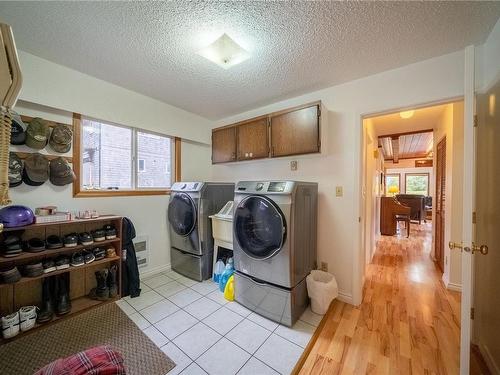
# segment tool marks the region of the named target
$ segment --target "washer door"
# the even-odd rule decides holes
[[[193,201],[189,195],[184,193],[177,193],[172,196],[168,208],[168,220],[174,232],[181,236],[188,236],[194,229],[196,225],[197,214],[196,213],[196,207]]]
[[[237,242],[241,249],[250,257],[256,259],[265,259],[270,258],[276,254],[281,249],[286,237],[286,224],[284,216],[278,206],[271,200],[265,197],[256,195],[244,198],[235,209],[234,218],[234,235]]]

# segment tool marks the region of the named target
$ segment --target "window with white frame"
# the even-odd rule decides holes
[[[81,118],[81,141],[80,150],[81,170],[80,187],[82,191],[93,191],[144,190],[151,189],[162,190],[170,188],[173,180],[172,167],[175,143],[173,138],[139,129],[109,123],[88,118]]]

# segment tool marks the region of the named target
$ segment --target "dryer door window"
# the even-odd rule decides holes
[[[177,235],[184,236],[189,235],[195,227],[196,223],[196,208],[194,202],[188,194],[183,193],[179,193],[172,196],[168,208],[168,219],[172,228]]]
[[[241,201],[237,207],[234,214],[234,232],[235,238],[241,248],[248,256],[258,259],[266,259],[272,257],[281,249],[286,237],[286,223],[283,214],[277,205],[271,200],[262,196],[249,196]]]

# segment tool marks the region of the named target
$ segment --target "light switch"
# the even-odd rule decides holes
[[[296,171],[298,168],[298,162],[296,161],[291,161],[290,164],[290,168],[292,171]]]
[[[342,197],[343,195],[343,187],[341,186],[336,186],[335,192],[336,190],[336,196],[338,197]]]

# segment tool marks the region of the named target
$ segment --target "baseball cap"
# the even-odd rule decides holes
[[[72,131],[70,127],[62,124],[58,124],[57,126],[53,128],[52,132],[50,137],[49,144],[53,150],[59,153],[66,153],[71,149],[72,137],[73,136]]]
[[[54,159],[50,162],[50,179],[51,183],[57,186],[63,186],[72,183],[75,179],[75,175],[71,167],[67,161],[63,157],[59,157]]]
[[[11,111],[12,115],[11,138],[10,143],[13,145],[21,145],[25,143],[26,137],[26,131],[27,127],[26,125],[22,120],[20,116],[17,112]]]
[[[37,186],[41,185],[48,180],[49,176],[49,163],[48,159],[44,156],[38,153],[33,153],[26,158],[24,162],[23,177],[23,181],[27,184],[33,186]]]
[[[47,144],[49,132],[49,126],[47,121],[41,118],[33,118],[30,122],[27,128],[26,133],[26,145],[32,148],[37,149],[43,149]]]
[[[23,165],[21,159],[14,152],[10,152],[9,155],[9,170],[8,175],[9,183],[9,187],[14,187],[18,186],[22,184],[22,175]]]

